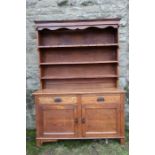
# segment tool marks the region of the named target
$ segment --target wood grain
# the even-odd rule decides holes
[[[119,105],[114,103],[115,104],[97,105],[90,104],[84,105],[82,107],[82,116],[85,120],[85,123],[83,123],[83,136],[88,137],[101,137],[106,135],[110,135],[114,136],[119,135],[120,129],[120,121],[117,121],[120,119],[119,110],[120,106]]]
[[[77,106],[73,105],[40,105],[39,107],[41,108],[41,112],[43,116],[41,119],[42,119],[42,123],[39,125],[43,126],[43,137],[73,137],[77,136],[77,124],[75,121],[76,118],[78,118],[77,111]]]
[[[39,96],[38,99],[38,103],[43,104],[76,104],[77,103],[77,99],[76,96],[68,96],[70,95],[66,96],[57,96],[45,95],[47,96],[43,95],[45,96]],[[60,101],[56,102],[57,99],[60,99]]]
[[[54,142],[63,139],[89,139],[112,138],[119,139],[121,144],[124,144],[125,140],[124,126],[124,105],[125,91],[118,88],[119,82],[119,35],[118,31],[120,19],[103,19],[99,20],[81,20],[59,21],[35,21],[37,33],[37,48],[39,57],[40,89],[34,92],[36,116],[36,143],[38,147],[45,142]]]
[[[98,104],[113,103],[120,103],[120,95],[119,94],[117,95],[110,95],[104,94],[101,94],[97,95],[83,95],[81,100],[82,104]],[[103,101],[98,101],[99,98],[103,98]]]

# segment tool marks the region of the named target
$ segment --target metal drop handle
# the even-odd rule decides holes
[[[103,102],[105,100],[103,96],[101,96],[97,98],[97,102]]]
[[[75,118],[74,121],[75,124],[78,124],[78,118]]]
[[[60,97],[55,97],[54,99],[54,103],[55,102],[59,103],[63,101],[62,100]]]
[[[85,118],[82,118],[81,122],[84,124],[85,122]]]

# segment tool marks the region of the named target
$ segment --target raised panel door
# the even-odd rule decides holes
[[[103,104],[105,103],[96,105],[92,104],[88,104],[82,105],[82,119],[82,132],[84,137],[116,137],[120,135],[120,108],[119,104]]]
[[[40,127],[41,137],[60,138],[67,138],[76,137],[78,133],[77,129],[78,125],[77,106],[75,105],[49,105],[43,104],[45,105],[39,105],[40,107],[40,121],[41,123]]]

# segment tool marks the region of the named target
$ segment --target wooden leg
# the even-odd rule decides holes
[[[105,143],[108,144],[109,143],[108,139],[105,139]]]
[[[120,140],[120,144],[125,144],[125,138],[121,138]]]
[[[37,147],[40,147],[42,145],[42,141],[37,139],[36,142]]]

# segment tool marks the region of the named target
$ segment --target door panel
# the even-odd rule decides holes
[[[77,134],[77,109],[76,105],[47,105],[43,104],[45,105],[40,105],[42,110],[41,109],[42,115],[42,125],[43,127],[42,132],[42,136],[46,137],[57,138],[62,137],[60,138],[75,137]]]
[[[98,105],[94,105],[88,104],[82,106],[82,128],[83,132],[82,132],[84,137],[101,137],[118,136],[120,132],[120,115],[119,111],[120,109],[118,104],[112,104]]]

